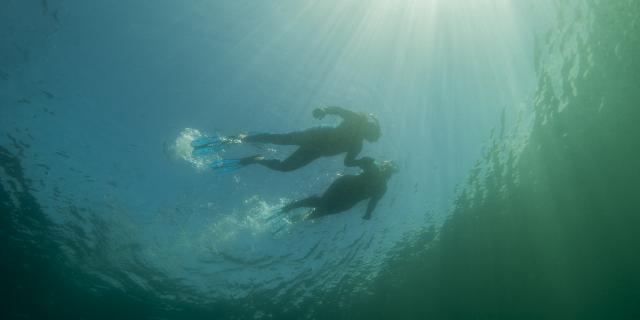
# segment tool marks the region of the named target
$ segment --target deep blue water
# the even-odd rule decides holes
[[[634,199],[640,174],[637,159],[638,49],[638,4],[633,1],[400,1],[53,1],[5,0],[0,6],[0,174],[3,318],[128,319],[434,318],[447,319],[634,318],[639,313],[638,202]],[[184,132],[188,129],[223,135],[244,132],[285,132],[338,123],[336,119],[314,120],[310,111],[326,104],[377,114],[383,131],[379,142],[365,145],[362,155],[396,161],[400,168],[370,221],[361,220],[365,203],[344,213],[306,222],[299,215],[273,216],[288,201],[321,192],[340,174],[358,172],[342,166],[342,157],[323,158],[296,172],[278,173],[255,166],[222,176],[185,161]],[[272,157],[284,158],[292,148],[231,147],[219,156],[234,157],[260,152]]]

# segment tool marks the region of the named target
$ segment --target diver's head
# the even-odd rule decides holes
[[[399,167],[394,162],[389,160],[386,160],[381,163],[380,168],[382,172],[387,178],[396,173],[399,171]]]
[[[372,114],[368,114],[366,117],[366,124],[365,124],[363,129],[364,137],[367,141],[372,142],[376,142],[381,136],[381,131],[379,123],[376,117]]]

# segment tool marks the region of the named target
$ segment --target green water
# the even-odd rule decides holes
[[[640,126],[637,122],[640,118],[640,1],[590,1],[581,5],[558,7],[566,19],[547,36],[538,70],[539,87],[535,97],[535,118],[531,134],[525,139],[497,133],[491,149],[470,175],[466,186],[457,199],[452,215],[437,234],[428,233],[404,252],[386,271],[371,287],[369,294],[357,296],[338,312],[341,318],[502,319],[634,319],[640,315],[640,199],[638,183],[640,179]]]

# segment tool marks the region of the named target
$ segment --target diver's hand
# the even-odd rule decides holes
[[[326,115],[326,111],[323,109],[325,108],[315,108],[313,111],[313,117],[317,119],[323,119]]]
[[[370,220],[371,218],[371,214],[366,214],[361,218],[365,220]]]

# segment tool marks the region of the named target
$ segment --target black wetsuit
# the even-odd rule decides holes
[[[367,124],[367,119],[366,115],[355,113],[339,107],[330,107],[323,109],[324,115],[338,115],[344,120],[336,127],[318,127],[296,132],[281,134],[260,134],[248,136],[243,139],[244,142],[263,143],[268,143],[280,145],[295,145],[300,146],[294,153],[284,160],[268,159],[252,156],[241,160],[243,165],[254,164],[259,164],[277,171],[292,171],[302,167],[321,157],[334,156],[342,153],[346,153],[344,164],[351,167],[356,165],[355,161],[362,148],[365,135],[364,131]]]
[[[339,178],[334,181],[321,197],[314,196],[291,203],[283,208],[281,212],[287,212],[294,209],[304,207],[310,207],[315,209],[310,218],[326,215],[333,214],[345,211],[351,208],[361,201],[370,199],[367,208],[366,213],[362,218],[369,219],[378,202],[385,193],[387,188],[386,185],[391,175],[390,172],[381,170],[372,158],[366,157],[355,161],[357,165],[364,171],[357,175],[346,175]]]

